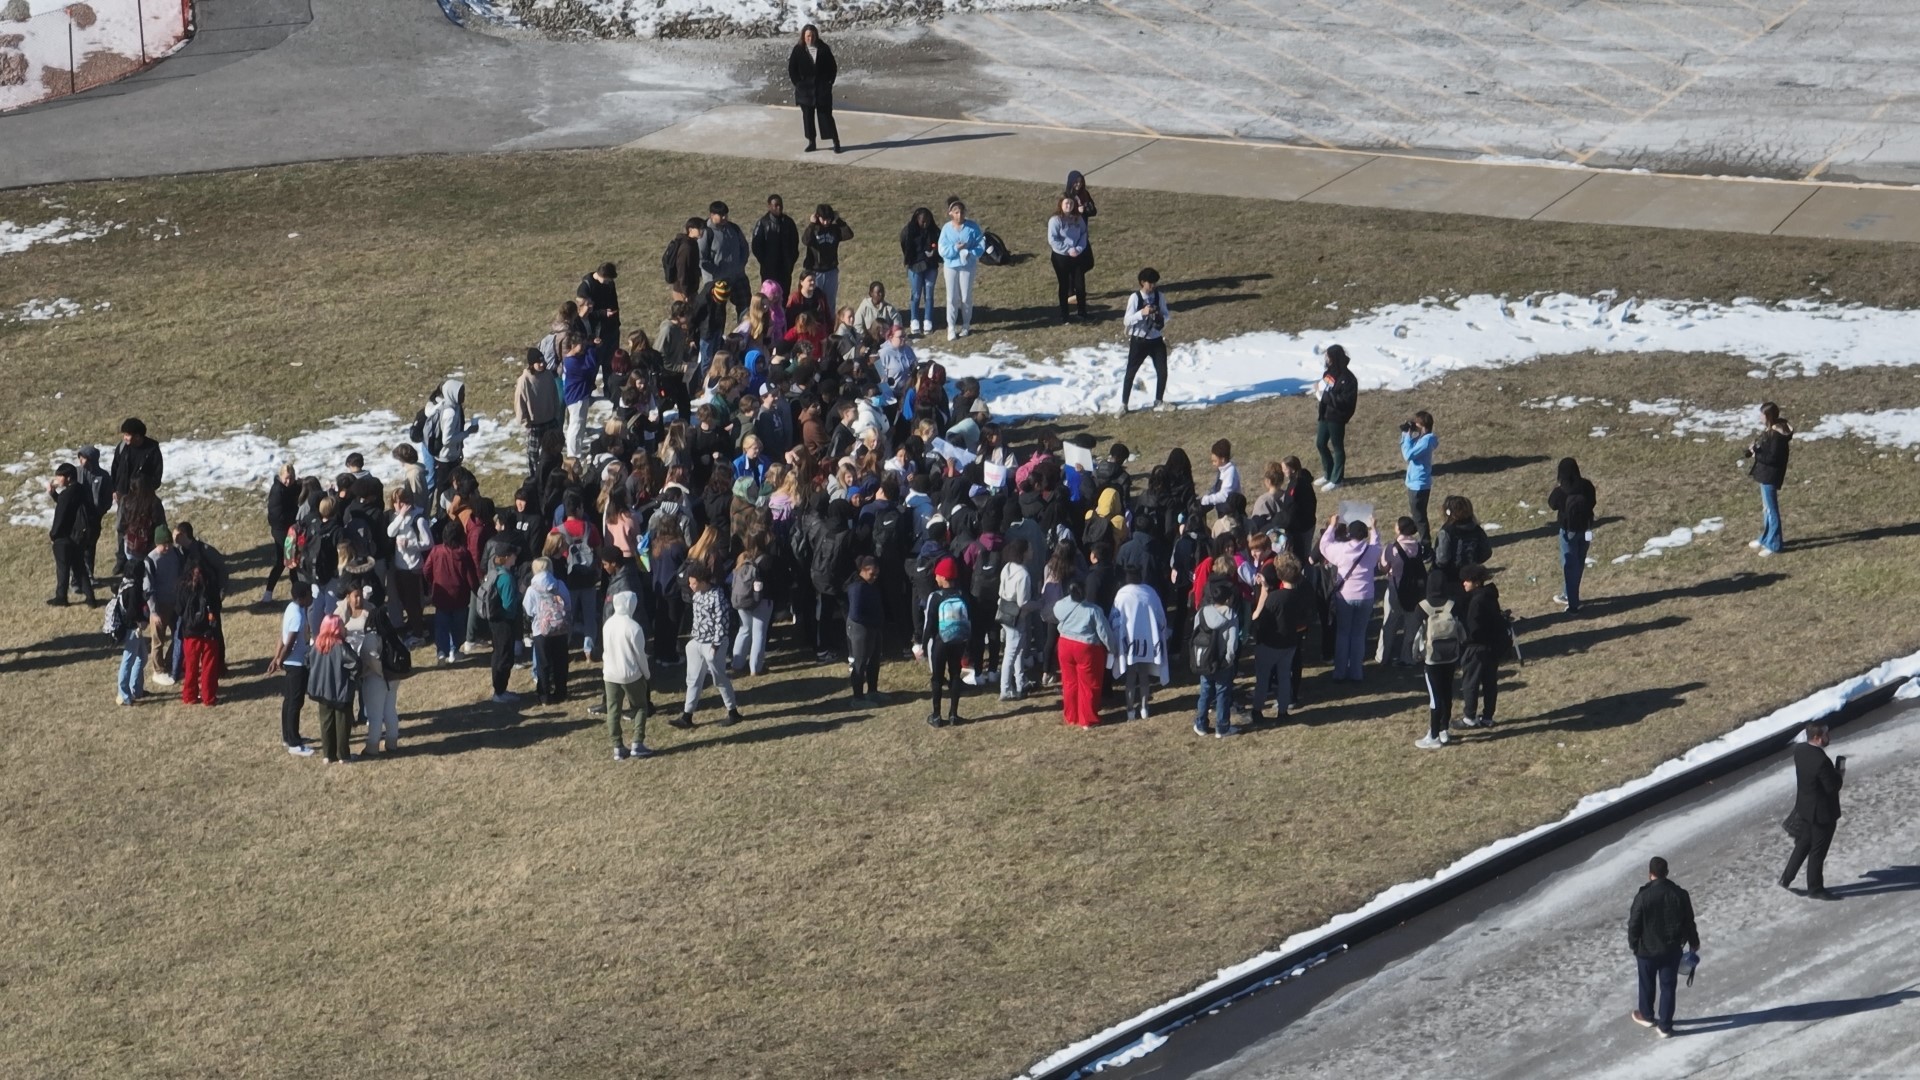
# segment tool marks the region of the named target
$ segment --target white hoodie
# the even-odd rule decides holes
[[[603,681],[607,683],[628,684],[644,679],[651,679],[644,631],[633,617],[638,598],[631,591],[614,594],[610,602],[612,612],[605,620],[601,642],[603,653]]]
[[[416,573],[433,543],[426,521],[425,514],[415,506],[406,515],[396,515],[388,526],[388,534],[395,542],[395,568]]]
[[[436,459],[449,464],[457,464],[462,461],[466,421],[464,410],[464,382],[456,377],[444,381],[440,389],[441,400],[428,406],[429,434],[437,426],[440,435],[441,449]]]

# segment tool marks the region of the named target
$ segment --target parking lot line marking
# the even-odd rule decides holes
[[[1804,179],[1810,181],[1816,180],[1831,164],[1838,155],[1860,142],[1863,135],[1857,132],[1834,149],[1807,173]],[[1877,122],[1893,104],[1907,96],[1901,93],[1891,95],[1870,113],[1865,122],[1870,123]]]
[[[1684,5],[1675,0],[1659,0],[1665,5],[1683,12],[1696,15],[1720,26],[1737,35],[1744,35],[1749,32],[1747,28],[1738,26],[1720,19],[1703,7],[1692,7]],[[1610,0],[1600,0],[1601,3],[1611,6]],[[1758,12],[1749,5],[1741,3],[1751,11]],[[1733,0],[1738,4],[1742,0]]]
[[[1608,0],[1593,0],[1599,5],[1651,28],[1657,33],[1678,39],[1711,56],[1718,57],[1718,51],[1710,46],[1669,27],[1645,17],[1627,8],[1622,7]],[[1672,66],[1688,71],[1685,66],[1677,63]],[[1745,31],[1735,31],[1740,34]]]
[[[1544,5],[1535,0],[1522,0],[1522,2],[1567,22],[1587,33],[1611,40],[1623,47],[1650,60],[1690,73],[1691,69],[1667,58],[1638,48],[1620,35],[1585,24],[1565,12]],[[1719,53],[1699,43],[1684,38],[1691,44],[1718,59]],[[1682,37],[1672,31],[1656,26],[1656,29],[1676,37]]]
[[[1583,57],[1569,46],[1497,15],[1479,8],[1463,0],[1448,0],[1451,4],[1465,9],[1492,21],[1499,22],[1541,43],[1566,53],[1583,64],[1610,72],[1623,81],[1639,86],[1655,94],[1665,93],[1663,88],[1622,71],[1608,64]]]
[[[1378,3],[1411,18],[1417,19],[1452,35],[1467,43],[1480,49],[1505,62],[1513,63],[1532,71],[1540,70],[1523,58],[1508,55],[1495,48],[1468,36],[1451,27],[1427,17],[1390,0],[1374,0]],[[1563,83],[1564,87],[1628,116],[1634,115],[1634,110],[1600,95],[1577,83]]]
[[[1081,101],[1095,109],[1149,136],[1158,137],[1159,133],[1154,129],[1127,116],[1113,111],[1104,105],[1049,77],[1036,71],[1036,75],[1042,80],[1065,94]],[[982,12],[981,17],[1037,44],[1044,44],[1029,34],[991,12]],[[1082,63],[1083,68],[1090,71],[1095,70]]]

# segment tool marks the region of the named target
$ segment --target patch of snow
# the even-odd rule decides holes
[[[503,8],[520,24],[570,35],[585,33],[606,37],[716,37],[730,35],[791,35],[808,23],[818,24],[823,31],[898,21],[904,18],[925,21],[956,13],[1056,6],[1061,0],[925,0],[907,5],[896,0],[845,0],[827,5],[814,0],[590,0],[498,0],[469,7],[484,19]]]
[[[1758,417],[1759,402],[1755,402],[1749,407],[1731,410],[1704,409],[1676,399],[1660,399],[1654,402],[1630,401],[1627,408],[1629,415],[1674,417],[1671,434],[1677,437],[1696,435],[1714,435],[1732,437],[1751,434],[1757,431],[1760,425]]]
[[[36,225],[20,225],[10,220],[0,220],[0,256],[20,253],[37,244],[57,245],[97,239],[112,230],[113,224],[59,217]]]
[[[1588,406],[1612,407],[1613,403],[1608,400],[1594,397],[1566,395],[1556,398],[1538,398],[1521,402],[1522,408],[1554,410],[1567,410]]]
[[[1689,545],[1701,536],[1724,530],[1725,518],[1711,517],[1701,521],[1692,527],[1682,526],[1667,534],[1649,539],[1640,551],[1620,556],[1610,561],[1616,565],[1635,560],[1658,556],[1668,551]]]
[[[1358,909],[1334,917],[1320,927],[1292,935],[1277,948],[1222,970],[1201,986],[1048,1056],[1030,1068],[1021,1080],[1062,1065],[1091,1048],[1172,1010],[1206,1000],[1228,983],[1286,955],[1318,945],[1332,946],[1296,972],[1346,948],[1347,942],[1333,943],[1343,929],[1484,863],[1517,846],[1581,820],[1688,771],[1773,740],[1812,721],[1824,719],[1859,698],[1896,683],[1907,682],[1920,674],[1920,651],[1881,664],[1863,674],[1818,691],[1663,762],[1648,773],[1619,786],[1583,797],[1564,818],[1492,843],[1455,861],[1428,878],[1399,884],[1382,891]],[[1161,1034],[1179,1025],[1166,1025]]]
[[[1875,412],[1854,412],[1826,415],[1809,429],[1796,435],[1796,439],[1808,441],[1840,437],[1855,437],[1882,447],[1909,448],[1920,446],[1920,409],[1894,409]]]
[[[1589,438],[1605,438],[1609,433],[1609,429],[1604,426],[1596,426],[1589,433]]]

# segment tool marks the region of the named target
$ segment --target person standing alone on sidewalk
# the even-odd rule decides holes
[[[1667,860],[1656,856],[1649,860],[1649,881],[1638,890],[1630,910],[1628,932],[1630,948],[1636,958],[1638,970],[1638,1006],[1631,1014],[1631,1019],[1642,1026],[1653,1027],[1661,1038],[1672,1037],[1678,974],[1684,952],[1700,948],[1693,906],[1688,893],[1670,880]],[[1656,985],[1659,992],[1657,1011],[1655,995]]]
[[[1805,731],[1805,741],[1795,747],[1796,797],[1794,806],[1783,825],[1796,842],[1779,882],[1782,887],[1790,888],[1804,863],[1807,868],[1808,898],[1822,900],[1837,899],[1824,886],[1824,864],[1841,812],[1839,795],[1844,779],[1845,757],[1838,758],[1838,765],[1828,757],[1829,728],[1822,724],[1809,724]]]
[[[821,39],[815,26],[810,23],[802,28],[799,41],[789,55],[788,73],[794,89],[795,103],[801,111],[807,153],[817,150],[816,136],[830,140],[836,153],[842,149],[832,110],[833,85],[837,77],[837,63],[830,47]]]
[[[1344,445],[1345,429],[1357,409],[1357,380],[1350,370],[1350,360],[1344,348],[1334,343],[1325,352],[1323,377],[1316,385],[1318,404],[1316,445],[1322,464],[1322,476],[1316,485],[1323,490],[1336,490],[1344,480],[1346,459]]]
[[[1129,344],[1128,359],[1118,415],[1124,416],[1127,411],[1135,377],[1148,357],[1153,360],[1157,378],[1155,400],[1155,408],[1163,408],[1167,379],[1167,350],[1163,332],[1170,311],[1164,296],[1158,288],[1159,274],[1153,267],[1145,267],[1138,274],[1138,288],[1129,297],[1123,321]]]

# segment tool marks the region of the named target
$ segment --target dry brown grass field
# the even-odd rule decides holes
[[[1920,591],[1919,481],[1911,457],[1840,439],[1799,445],[1784,498],[1789,552],[1764,562],[1745,549],[1760,512],[1732,441],[1674,439],[1658,417],[1516,407],[1541,396],[1672,397],[1719,409],[1775,397],[1794,417],[1913,404],[1914,372],[1887,368],[1757,382],[1731,357],[1585,355],[1450,376],[1409,393],[1370,393],[1349,440],[1355,497],[1402,505],[1395,425],[1413,407],[1434,412],[1444,441],[1436,494],[1467,493],[1493,523],[1502,595],[1525,621],[1528,663],[1507,673],[1499,726],[1441,754],[1416,752],[1424,699],[1413,678],[1385,669],[1344,690],[1310,667],[1307,706],[1291,721],[1233,741],[1192,737],[1190,687],[1162,693],[1154,719],[1082,731],[1061,726],[1055,701],[968,699],[969,725],[936,732],[921,722],[920,670],[888,665],[889,709],[848,710],[841,670],[783,647],[769,676],[740,681],[745,726],[651,731],[656,761],[614,763],[601,721],[570,708],[490,706],[483,663],[422,671],[401,686],[402,753],[344,769],[289,757],[277,747],[277,686],[263,677],[277,622],[251,601],[267,566],[262,501],[252,492],[180,508],[238,567],[229,698],[219,709],[113,705],[114,657],[93,610],[43,608],[51,568],[43,534],[14,526],[0,550],[0,993],[8,1002],[0,1076],[537,1076],[986,1078],[1013,1075],[1039,1056],[1484,843],[1563,814],[1574,802],[1765,711],[1920,644],[1900,603]],[[279,439],[372,407],[408,414],[445,372],[466,369],[475,412],[507,408],[508,353],[530,342],[585,269],[607,257],[626,265],[624,307],[658,317],[655,258],[677,222],[719,196],[749,225],[770,189],[796,208],[830,200],[857,230],[842,280],[904,288],[894,236],[913,205],[937,205],[953,184],[929,176],[659,155],[608,153],[354,163],[0,193],[0,218],[29,224],[59,214],[179,225],[181,235],[144,240],[134,230],[0,258],[0,312],[55,295],[112,307],[53,322],[0,322],[0,462],[112,435],[123,415],[141,415],[162,440],[249,425]],[[1786,299],[1815,293],[1900,308],[1920,302],[1915,248],[1465,219],[1112,190],[1102,192],[1096,289],[1113,308],[1143,263],[1184,284],[1181,339],[1333,326],[1357,309],[1451,292],[1600,291],[1659,297]],[[1311,459],[1312,404],[1299,398],[1057,424],[1123,440],[1148,460],[1230,436],[1249,471],[1285,452]],[[1599,483],[1602,525],[1584,613],[1558,615],[1555,541],[1536,514],[1566,453]],[[984,278],[976,339],[1045,357],[1091,333],[1051,324],[1052,279],[1042,258]],[[1022,250],[1035,248],[1050,191],[1030,184],[966,182],[975,214]],[[1646,539],[1714,515],[1729,526],[1667,556],[1611,565]]]

